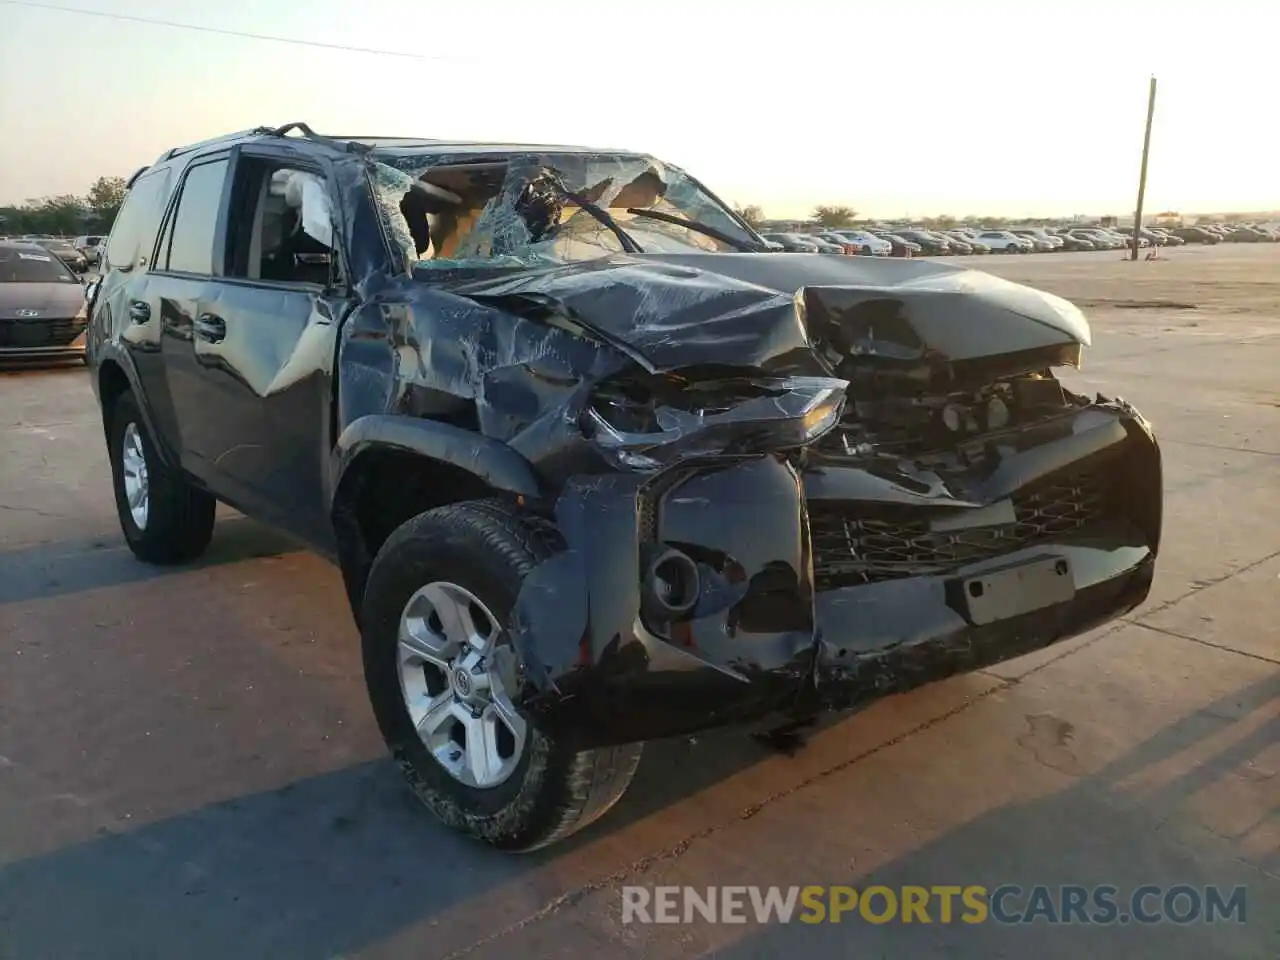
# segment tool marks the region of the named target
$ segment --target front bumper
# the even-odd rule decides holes
[[[0,364],[21,362],[28,363],[52,362],[68,360],[82,360],[86,353],[86,320],[43,320],[0,320]]]
[[[517,603],[512,635],[524,662],[522,703],[538,723],[585,746],[653,739],[782,713],[795,716],[859,707],[881,697],[1037,650],[1119,616],[1143,602],[1150,588],[1160,539],[1162,487],[1159,449],[1145,420],[1121,402],[1090,406],[1031,437],[976,474],[961,479],[888,471],[876,463],[812,459],[802,470],[777,457],[687,462],[650,477],[627,474],[575,478],[556,503],[556,518],[568,548],[530,572]],[[684,616],[666,617],[653,604],[652,558],[671,547],[693,560],[699,573],[695,606]],[[1021,502],[1042,504],[1040,512],[1004,529],[1010,538],[982,551],[982,537],[910,533],[919,525]],[[843,565],[833,555],[829,515],[843,510],[850,530],[868,516],[897,516],[897,540],[867,540]],[[1048,490],[1085,470],[1104,473],[1107,507],[1088,514],[1047,505]],[[981,600],[966,595],[974,581],[1001,586]],[[1041,573],[1056,567],[1065,579],[1047,583]],[[858,558],[876,555],[884,562],[871,571]]]

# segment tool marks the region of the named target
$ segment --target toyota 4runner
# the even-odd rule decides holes
[[[212,538],[216,500],[289,532],[339,564],[362,641],[366,685],[383,737],[421,800],[448,825],[509,850],[547,845],[599,817],[619,798],[636,769],[642,742],[726,724],[794,724],[1042,648],[1127,612],[1147,597],[1162,529],[1161,458],[1149,424],[1125,401],[1071,393],[1053,371],[1078,366],[1091,334],[1083,314],[1065,300],[964,268],[933,262],[778,253],[692,176],[644,154],[574,148],[324,136],[296,123],[172,149],[132,179],[92,293],[88,348],[125,540],[141,560],[168,565],[195,560]]]

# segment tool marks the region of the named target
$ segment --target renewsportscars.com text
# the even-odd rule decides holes
[[[883,886],[777,886],[659,887],[626,886],[622,888],[622,923],[707,923],[833,923],[848,922],[922,924],[1140,924],[1245,923],[1247,888],[1180,885],[1167,886],[1143,885],[1124,893],[1116,886],[1040,885],[1025,887],[1008,884],[989,888],[981,885]]]

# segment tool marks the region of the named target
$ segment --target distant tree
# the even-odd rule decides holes
[[[736,211],[741,218],[754,228],[759,227],[764,221],[765,217],[763,209],[758,205],[737,206]]]
[[[848,206],[826,205],[818,205],[810,215],[822,226],[828,228],[842,227],[850,225],[856,217],[857,211]]]
[[[948,229],[957,226],[959,221],[953,216],[949,214],[939,214],[938,216],[924,219],[923,224],[930,229]]]
[[[80,231],[85,221],[87,209],[82,198],[67,194],[27,202],[38,220],[43,224],[39,231],[62,235],[71,235]]]
[[[0,205],[0,224],[6,234],[49,234],[69,236],[85,233],[108,233],[123,201],[126,191],[124,178],[113,176],[101,176],[93,183],[84,197],[68,194],[26,200],[23,204]]]
[[[126,181],[123,177],[113,176],[104,176],[99,178],[90,186],[85,202],[89,216],[97,230],[104,233],[109,232],[126,193]]]

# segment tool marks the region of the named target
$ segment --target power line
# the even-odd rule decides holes
[[[433,56],[401,51],[386,50],[315,41],[171,21],[161,19],[70,7],[27,0],[0,0],[3,4],[113,20],[207,33],[240,38],[325,49],[426,61],[459,60],[468,58],[443,56]]]

